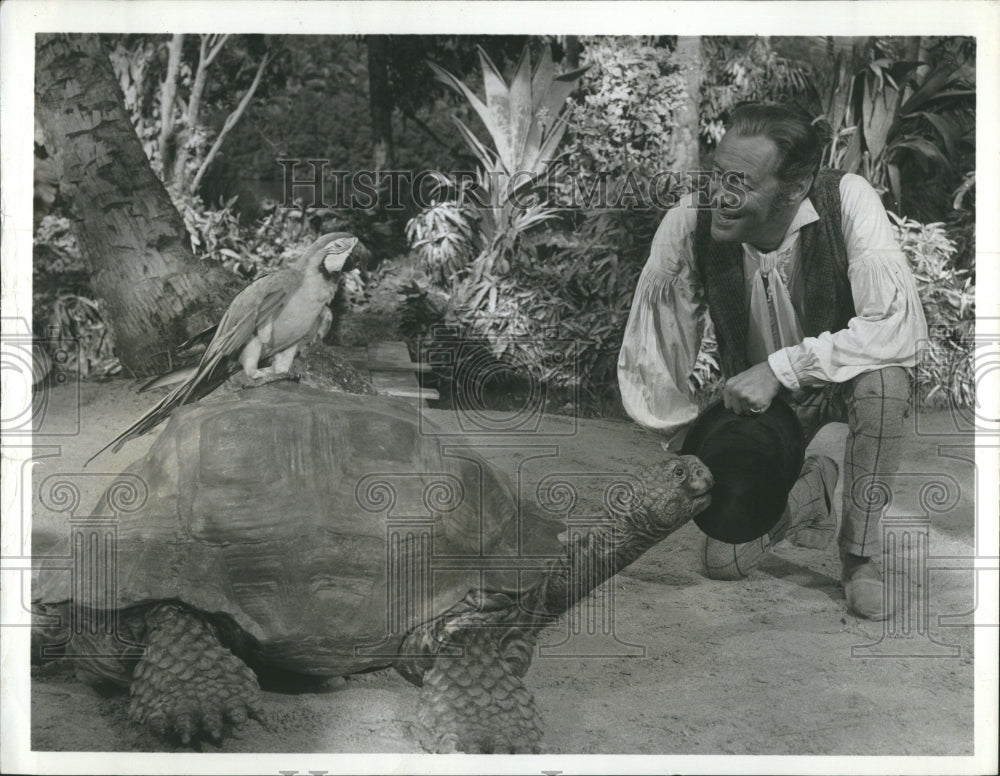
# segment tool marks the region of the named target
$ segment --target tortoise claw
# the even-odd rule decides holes
[[[196,727],[194,721],[189,713],[183,713],[175,717],[173,724],[174,729],[182,741],[185,745],[190,743],[192,736],[196,731]]]
[[[243,725],[247,721],[248,715],[244,704],[232,699],[226,706],[224,710],[225,717],[233,726],[238,727]]]
[[[210,628],[195,614],[176,606],[160,606],[147,615],[147,650],[133,673],[132,696],[129,712],[130,719],[147,724],[161,737],[176,735],[185,746],[202,736],[221,743],[227,720],[234,728],[242,725],[249,716],[262,718],[259,687],[252,670],[219,643]]]
[[[217,708],[212,708],[205,713],[202,720],[202,728],[213,741],[218,742],[222,740],[223,722],[222,712]]]

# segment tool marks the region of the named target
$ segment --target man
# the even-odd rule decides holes
[[[794,406],[808,441],[827,422],[847,422],[849,429],[844,459],[845,482],[839,543],[843,585],[849,610],[862,617],[881,620],[889,616],[876,559],[880,553],[881,483],[898,469],[903,418],[909,410],[910,378],[906,368],[914,365],[918,340],[926,338],[926,325],[913,276],[895,240],[879,196],[863,178],[820,168],[822,141],[808,119],[786,106],[754,104],[738,108],[715,154],[709,208],[698,208],[697,192],[666,214],[655,236],[648,261],[638,284],[617,368],[624,406],[634,421],[678,439],[698,412],[685,387],[699,350],[706,304],[718,341],[725,382],[723,400],[735,413],[759,413],[780,395]],[[839,472],[833,459],[810,456],[790,494],[785,514],[766,538],[738,546],[707,538],[703,548],[705,571],[712,578],[737,579],[754,567],[768,547],[787,536],[801,545],[823,548],[834,535],[833,494]]]

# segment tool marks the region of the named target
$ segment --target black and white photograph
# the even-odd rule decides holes
[[[997,769],[1000,410],[999,5],[991,2],[312,2],[9,0],[0,9],[2,188],[2,760],[5,773],[995,773]]]

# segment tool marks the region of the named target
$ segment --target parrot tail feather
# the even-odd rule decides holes
[[[197,346],[207,346],[213,339],[218,329],[218,324],[215,324],[194,335],[180,344],[175,348],[175,352],[183,353]]]
[[[142,393],[151,390],[168,387],[189,379],[197,372],[197,366],[185,368],[176,370],[157,376],[149,380],[140,386],[137,393]]]
[[[84,468],[88,465],[98,456],[109,448],[116,452],[129,440],[145,434],[169,416],[176,407],[182,404],[182,395],[187,384],[181,384],[165,396],[139,419],[93,455],[85,461]]]

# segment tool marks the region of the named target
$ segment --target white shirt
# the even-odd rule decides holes
[[[803,314],[799,262],[800,228],[819,219],[811,200],[803,200],[779,248],[765,254],[744,242],[744,273],[751,319],[747,350],[766,357],[779,382],[791,391],[831,382],[845,382],[862,373],[891,365],[914,366],[918,342],[927,338],[926,323],[915,282],[878,195],[864,178],[849,173],[840,180],[842,226],[848,261],[848,272],[856,313],[844,330],[803,338],[800,323]],[[624,408],[637,423],[673,435],[696,417],[698,408],[688,392],[688,379],[698,354],[707,316],[693,252],[697,214],[693,196],[667,212],[659,227],[636,289],[618,362],[618,375]],[[762,274],[770,278],[780,325],[773,326],[763,302]],[[774,343],[773,331],[781,341]]]

